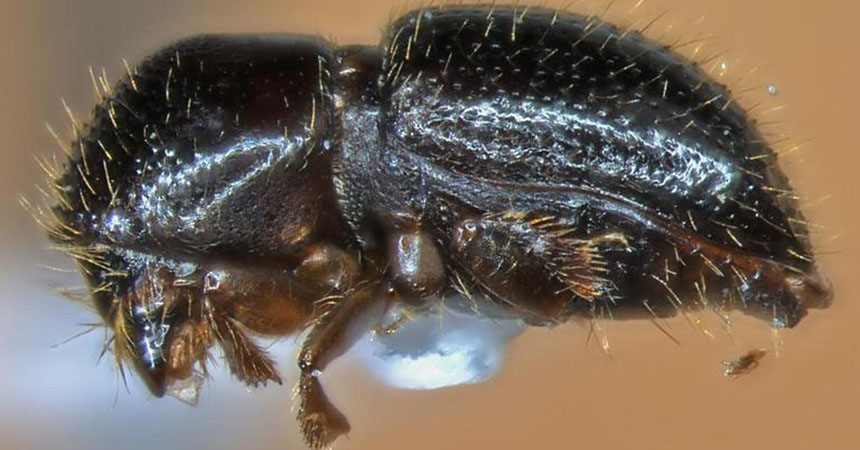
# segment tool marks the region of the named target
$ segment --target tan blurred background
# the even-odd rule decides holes
[[[513,343],[507,365],[491,383],[432,391],[403,391],[386,388],[356,366],[352,355],[333,365],[324,376],[330,393],[353,423],[353,433],[338,443],[338,449],[523,449],[527,448],[650,449],[846,449],[860,448],[860,368],[858,242],[860,97],[857,80],[860,67],[860,3],[853,1],[648,0],[632,17],[627,12],[636,1],[618,0],[607,13],[612,20],[645,24],[663,11],[667,13],[650,32],[668,42],[714,35],[699,60],[726,50],[723,80],[744,93],[743,104],[755,107],[767,131],[791,137],[780,149],[811,139],[810,145],[782,161],[799,192],[808,198],[807,217],[822,228],[815,235],[821,266],[834,282],[837,297],[831,310],[815,311],[785,336],[779,359],[769,352],[758,370],[734,381],[721,377],[721,361],[771,342],[766,325],[738,315],[731,339],[711,321],[712,343],[680,319],[671,321],[671,333],[683,343],[677,346],[646,322],[609,323],[612,359],[585,342],[586,330],[576,325],[529,331]],[[46,249],[47,242],[16,202],[19,194],[35,198],[34,180],[41,175],[32,158],[55,150],[43,123],[63,124],[60,96],[84,117],[93,102],[87,66],[106,67],[112,81],[122,73],[121,57],[136,60],[171,39],[199,32],[277,31],[321,34],[342,43],[374,43],[393,11],[403,11],[405,2],[380,0],[157,0],[3,0],[0,16],[0,194],[0,449],[212,448],[301,449],[287,387],[247,392],[220,370],[205,390],[199,407],[189,408],[172,399],[154,400],[133,380],[127,394],[108,360],[95,364],[104,336],[97,331],[52,349],[96,317],[52,293],[50,287],[77,283],[78,275],[51,271],[38,265],[70,266]],[[275,347],[287,380],[295,380],[294,348],[289,341]],[[587,11],[607,5],[583,0],[572,8]],[[763,86],[775,82],[779,96],[769,96]]]

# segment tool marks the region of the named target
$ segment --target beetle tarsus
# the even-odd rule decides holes
[[[346,418],[331,402],[325,394],[317,376],[311,373],[303,373],[298,386],[298,393],[300,400],[297,418],[306,443],[313,450],[321,449],[330,447],[338,436],[349,432],[350,426]]]

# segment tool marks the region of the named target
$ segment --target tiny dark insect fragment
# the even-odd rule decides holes
[[[727,90],[668,47],[594,18],[545,9],[487,5],[432,7],[408,13],[391,24],[379,46],[336,47],[322,39],[288,34],[196,36],[167,46],[135,67],[112,89],[105,87],[87,125],[78,128],[62,167],[46,166],[55,200],[48,209],[32,207],[54,241],[78,262],[94,305],[113,335],[112,347],[118,366],[131,365],[156,397],[175,390],[188,402],[214,346],[220,347],[234,376],[250,386],[283,382],[270,357],[254,338],[308,332],[299,356],[298,419],[309,447],[322,449],[350,429],[347,419],[324,394],[318,375],[394,305],[421,315],[453,295],[482,300],[472,313],[517,318],[536,326],[552,326],[577,316],[598,320],[664,317],[709,308],[720,313],[733,308],[766,320],[773,328],[794,327],[809,309],[828,306],[831,287],[817,271],[806,227],[791,188],[777,164],[777,156]],[[754,366],[755,359],[732,367],[735,374]]]
[[[723,376],[734,378],[748,373],[757,368],[761,359],[767,354],[767,349],[763,348],[758,348],[749,351],[742,356],[734,360],[721,362],[724,367]]]

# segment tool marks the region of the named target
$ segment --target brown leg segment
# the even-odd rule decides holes
[[[445,267],[436,244],[429,234],[416,230],[396,231],[390,235],[388,246],[389,275],[391,284],[404,301],[411,304],[423,304],[424,300],[434,298],[440,293],[445,286],[446,278]]]
[[[260,384],[264,384],[270,380],[278,384],[283,383],[273,362],[266,352],[254,343],[246,334],[236,321],[218,310],[208,307],[208,318],[215,335],[223,351],[233,374],[247,385],[256,387]]]
[[[387,304],[386,297],[380,294],[380,282],[359,282],[355,287],[344,293],[343,297],[327,312],[322,315],[307,337],[299,357],[299,364],[301,375],[296,392],[299,404],[297,417],[307,445],[312,449],[321,449],[327,447],[339,436],[349,431],[350,427],[346,418],[327,398],[318,378],[329,362],[347,351],[369,326],[371,320],[381,316]]]
[[[511,211],[503,213],[494,213],[462,220],[455,226],[451,242],[453,258],[466,277],[497,301],[519,312],[528,323],[541,324],[561,323],[566,319],[572,304],[577,301],[592,304],[611,297],[612,284],[605,277],[607,263],[601,256],[600,247],[607,246],[626,248],[628,244],[624,236],[615,232],[586,239],[579,239],[569,236],[575,232],[553,217]]]

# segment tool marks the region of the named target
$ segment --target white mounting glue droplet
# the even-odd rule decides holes
[[[499,371],[504,362],[508,341],[522,332],[526,326],[521,320],[501,320],[465,313],[470,304],[468,300],[454,297],[447,298],[444,321],[437,314],[419,315],[404,324],[393,334],[376,334],[373,341],[364,340],[357,346],[362,358],[373,374],[388,385],[406,389],[427,390],[485,381]]]

